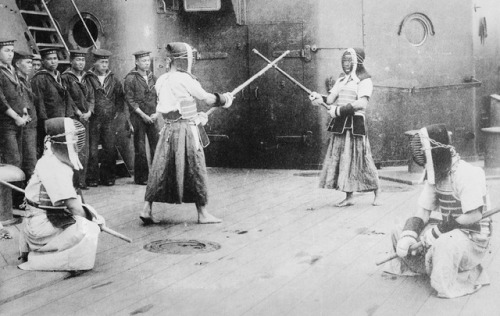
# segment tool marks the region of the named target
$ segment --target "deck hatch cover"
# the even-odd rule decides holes
[[[174,240],[167,239],[163,240],[159,240],[148,243],[144,247],[145,250],[156,253],[177,254],[185,254],[204,253],[208,252],[215,251],[222,247],[218,244],[213,242],[196,240]]]

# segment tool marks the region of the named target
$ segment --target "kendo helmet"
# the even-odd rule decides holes
[[[85,132],[85,128],[81,122],[68,118],[59,117],[46,120],[45,125],[46,136],[45,140],[46,148],[50,151],[62,162],[77,170],[82,169],[82,167],[77,154],[84,146],[86,137]]]
[[[451,144],[450,136],[444,124],[436,124],[434,125],[430,125],[419,130],[418,133],[414,134],[410,141],[410,148],[411,146],[413,160],[420,166],[425,167],[427,180],[431,184],[436,184],[436,178],[442,178],[442,176],[447,174],[451,170],[452,157],[455,152],[454,148]]]

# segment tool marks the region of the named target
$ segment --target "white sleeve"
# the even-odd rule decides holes
[[[369,100],[373,92],[373,83],[370,77],[359,82],[358,87],[358,99],[359,99],[363,97],[367,97]]]
[[[190,77],[189,76],[189,80],[183,80],[182,84],[186,90],[190,95],[196,99],[201,100],[206,100],[210,94],[203,89],[200,83],[196,80]],[[185,75],[188,76],[190,75]]]
[[[73,169],[59,161],[53,161],[58,158],[54,158],[49,161],[45,161],[49,163],[49,164],[38,166],[38,174],[42,183],[50,198],[51,202],[55,205],[64,200],[71,198],[76,198],[77,194],[73,185]]]
[[[432,211],[435,211],[438,207],[438,203],[436,191],[435,186],[430,184],[426,182],[425,181],[423,189],[418,199],[418,205],[424,209]]]
[[[485,200],[487,193],[485,176],[484,172],[481,168],[473,167],[457,170],[454,181],[455,185],[454,189],[461,203],[463,214],[483,206],[486,202]]]

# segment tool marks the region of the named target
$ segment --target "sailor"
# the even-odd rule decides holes
[[[36,96],[35,106],[36,106],[38,117],[38,156],[42,155],[45,134],[44,121],[50,118],[61,117],[74,117],[75,113],[75,106],[67,89],[63,84],[60,73],[57,69],[59,64],[58,48],[48,48],[40,51],[42,59],[42,68],[35,73],[31,81],[33,90]]]
[[[134,180],[136,184],[146,185],[149,171],[146,150],[146,136],[147,136],[150,152],[150,157],[154,157],[154,154],[158,140],[158,130],[155,123],[158,116],[156,112],[157,97],[155,88],[156,78],[150,70],[151,61],[150,52],[141,50],[132,54],[135,56],[135,68],[130,71],[125,78],[124,85],[125,101],[129,107],[131,123],[133,124],[135,157],[134,162]]]
[[[450,144],[450,138],[446,128],[442,123],[421,128],[411,141],[414,160],[425,168],[426,182],[418,200],[418,206],[414,216],[408,218],[402,230],[395,231],[392,237],[394,249],[399,257],[391,268],[391,272],[408,275],[429,274],[431,286],[436,290],[439,297],[452,298],[474,293],[489,281],[481,265],[483,259],[488,250],[491,231],[491,218],[482,219],[482,213],[487,210],[488,198],[484,171],[462,160]],[[420,240],[425,245],[421,251],[411,248]],[[434,216],[433,212],[437,212],[438,216]]]
[[[170,64],[168,72],[159,77],[156,83],[156,89],[159,100],[156,111],[162,115],[165,121],[154,157],[147,184],[145,198],[145,204],[140,214],[141,219],[146,225],[158,222],[152,215],[153,202],[159,202],[175,204],[186,203],[195,203],[198,215],[198,223],[202,224],[215,223],[221,223],[220,219],[207,212],[206,207],[208,201],[207,182],[207,173],[203,148],[208,139],[203,127],[209,120],[205,112],[198,112],[196,100],[200,100],[210,105],[228,107],[232,106],[233,96],[229,92],[222,94],[205,92],[199,81],[190,73],[194,62],[195,51],[189,44],[181,42],[173,42],[166,46]]]
[[[23,131],[25,127],[31,120],[29,113],[31,106],[27,90],[23,86],[12,63],[15,56],[14,49],[14,44],[15,40],[2,38],[0,41],[0,162],[10,164],[19,168],[23,167],[22,155],[23,153]],[[23,202],[23,195],[15,192],[13,194],[13,207],[18,208]],[[27,163],[22,169],[28,178],[32,172],[32,169]],[[24,187],[23,183],[16,183],[16,185]],[[27,155],[25,158],[30,159]]]
[[[94,108],[92,116],[90,118],[90,147],[87,177],[86,181],[88,186],[95,187],[100,183],[109,186],[115,185],[116,151],[115,120],[119,113],[124,112],[124,103],[123,88],[121,83],[109,69],[109,59],[112,53],[103,49],[98,49],[93,51],[94,63],[93,67],[89,70],[85,80],[86,80],[94,96]],[[98,146],[102,142],[102,160],[99,168],[99,157]]]
[[[89,121],[94,109],[94,96],[93,91],[85,79],[87,73],[84,69],[86,64],[86,56],[87,52],[83,50],[71,50],[70,55],[71,67],[68,68],[61,76],[63,83],[67,88],[76,107],[75,112],[75,118],[82,123],[86,130],[86,143],[78,155],[83,167],[78,173],[78,184],[80,189],[87,189],[86,181],[86,177],[89,149]]]
[[[16,50],[13,63],[20,83],[23,91],[22,95],[29,120],[23,128],[22,135],[22,143],[20,152],[22,159],[21,168],[25,174],[26,184],[33,173],[37,159],[36,147],[37,143],[37,114],[34,102],[35,102],[35,96],[32,90],[29,78],[32,73],[32,54],[28,52]]]
[[[84,209],[73,185],[73,172],[82,168],[78,158],[77,151],[81,149],[85,140],[85,129],[81,123],[70,118],[52,118],[45,122],[47,138],[46,150],[37,163],[35,171],[26,188],[25,195],[27,202],[26,214],[20,232],[19,244],[22,263],[18,267],[24,270],[88,270],[93,268],[95,261],[99,231],[99,224],[104,224],[102,217],[94,212]]]
[[[33,63],[33,74],[37,72],[37,71],[41,69],[42,65],[42,60],[40,55],[38,54],[33,54],[32,65]]]

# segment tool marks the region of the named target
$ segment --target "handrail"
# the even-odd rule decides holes
[[[47,5],[44,0],[41,0],[41,2],[44,7],[44,8],[48,14],[49,17],[56,30],[56,31],[68,54],[70,54],[70,53],[69,49],[60,32],[59,28],[54,19]]]
[[[414,87],[416,86],[410,87],[393,86],[379,85],[374,85],[374,88],[391,89],[407,92],[411,94],[424,91],[441,90],[454,89],[465,88],[469,88],[481,86],[482,82],[474,78],[469,81],[455,84],[444,85],[440,85],[423,87]]]
[[[72,3],[79,16],[81,21],[82,21],[84,27],[93,43],[93,45],[96,49],[98,48],[96,43],[92,36],[90,31],[87,26],[85,21],[82,16],[80,11],[76,5],[77,4],[73,1],[75,0],[71,0]]]

